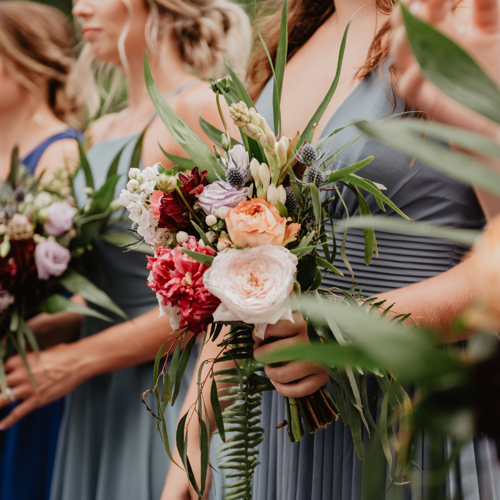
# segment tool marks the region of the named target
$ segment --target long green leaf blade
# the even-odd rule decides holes
[[[52,295],[41,303],[38,308],[42,312],[53,314],[59,312],[71,312],[97,318],[108,322],[112,322],[112,320],[99,312],[89,307],[75,303],[61,295]]]

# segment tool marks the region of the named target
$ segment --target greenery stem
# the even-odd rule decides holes
[[[295,398],[287,398],[289,399],[292,424],[295,441],[300,441],[303,436],[303,431],[300,418],[298,405]]]
[[[178,194],[181,199],[181,200],[185,206],[189,211],[198,223],[201,224],[201,222],[192,208],[185,198],[178,186],[176,188],[177,195]]]

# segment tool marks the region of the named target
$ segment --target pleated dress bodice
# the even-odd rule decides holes
[[[259,464],[255,475],[253,498],[271,500],[362,500],[363,464],[356,456],[349,427],[345,427],[341,419],[313,435],[306,435],[301,442],[291,444],[284,429],[275,428],[286,419],[284,399],[276,392],[265,392],[263,399],[262,425],[267,433],[260,447]],[[375,159],[357,174],[387,187],[383,193],[413,220],[461,228],[481,229],[486,221],[473,190],[363,135],[338,157],[332,168],[340,169],[373,155]],[[427,238],[376,232],[379,255],[369,266],[365,266],[363,232],[359,229],[349,229],[345,251],[354,272],[354,281],[367,297],[409,285],[443,273],[459,263],[467,249],[453,243]],[[462,497],[466,500],[500,500],[500,470],[492,444],[484,439],[476,439],[465,446],[457,463],[441,486],[438,498],[448,500]],[[392,93],[388,80],[387,64],[379,70],[375,70],[358,85],[330,118],[321,135],[325,137],[337,129],[361,120],[373,122],[404,110],[404,103],[399,99],[395,106],[390,97]],[[327,139],[323,149],[328,157],[357,136],[360,131],[352,125]],[[337,287],[348,290],[354,283],[339,254],[334,264],[344,273],[344,278],[329,274],[324,279],[322,288]],[[426,475],[416,475],[410,485],[405,486],[401,498],[414,500],[424,498],[427,491]],[[273,124],[272,85],[271,79],[258,99],[257,108],[269,123]],[[429,467],[430,451],[435,444],[425,435],[416,443],[415,460],[425,470]],[[359,204],[356,197],[346,188],[340,187],[350,216],[359,215]],[[336,195],[329,206],[334,223],[347,215],[342,201]],[[371,194],[364,195],[373,214],[400,218],[389,206],[386,212],[382,211]],[[369,382],[370,394],[376,398],[376,385]],[[442,450],[443,456],[447,456],[450,446],[447,442]],[[339,233],[337,239],[337,249],[342,237]],[[376,419],[376,406],[371,409]],[[383,485],[379,497],[384,498]]]

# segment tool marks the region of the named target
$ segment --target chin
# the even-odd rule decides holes
[[[105,63],[116,64],[120,64],[120,59],[119,54],[115,46],[114,48],[104,46],[104,44],[97,43],[93,44],[91,43],[92,48],[92,52],[95,58],[101,62]]]

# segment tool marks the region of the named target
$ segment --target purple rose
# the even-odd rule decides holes
[[[200,195],[198,195],[198,202],[203,211],[208,215],[217,213],[219,209],[223,208],[228,210],[236,206],[240,203],[247,200],[249,188],[245,187],[238,189],[232,187],[228,182],[218,181],[204,187],[204,189]]]
[[[45,223],[44,226],[45,231],[50,235],[54,236],[58,236],[72,228],[75,211],[73,207],[63,202],[58,202],[47,207],[48,219]]]
[[[64,273],[71,259],[70,251],[55,241],[47,239],[40,242],[36,247],[35,253],[38,276],[39,280],[48,280],[50,276],[59,276]]]

